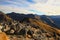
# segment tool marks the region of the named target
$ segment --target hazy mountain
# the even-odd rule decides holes
[[[60,18],[53,18],[52,16],[42,15],[42,16],[40,16],[41,19],[44,23],[47,23],[49,25],[60,29],[60,27],[58,26],[59,25],[58,22],[59,20],[56,20]],[[56,17],[56,16],[55,16]],[[58,24],[58,25],[57,24]]]
[[[60,16],[50,16],[50,17],[54,22],[56,26],[60,29]]]

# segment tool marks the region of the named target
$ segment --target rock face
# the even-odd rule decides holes
[[[11,18],[7,16],[7,17],[5,16],[5,18],[3,18],[4,20],[0,22],[0,25],[4,26],[2,28],[1,31],[4,32],[4,33],[0,33],[1,34],[1,38],[0,38],[1,40],[5,40],[5,39],[8,40],[8,37],[9,37],[10,40],[60,40],[60,32],[59,29],[55,28],[43,22],[42,22],[42,20],[39,20],[39,17],[38,16],[34,16],[35,15],[31,16],[30,17],[26,15],[20,15],[20,16],[18,16],[14,13],[14,15],[16,15],[16,16],[10,15],[13,16],[13,18]],[[18,19],[15,19],[14,17],[16,17],[17,16]],[[4,21],[5,19],[7,19],[7,21]],[[18,21],[18,19],[20,20]],[[2,37],[3,39],[1,39]],[[7,33],[5,34],[5,33]],[[6,34],[8,34],[6,35]],[[18,17],[19,17],[19,18]],[[2,19],[1,19],[2,20]],[[8,36],[7,35],[8,35]]]

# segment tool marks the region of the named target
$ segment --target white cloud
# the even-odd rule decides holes
[[[37,3],[47,3],[48,0],[33,0]]]
[[[30,9],[34,9],[40,11],[40,12],[44,12],[46,16],[47,15],[60,15],[60,6],[52,5],[56,3],[55,2],[54,0],[47,0],[49,1],[45,4],[42,4],[39,2],[33,5],[30,5]],[[60,2],[60,1],[59,0],[59,2]]]
[[[34,0],[32,1],[37,2],[33,4],[28,2],[25,0],[18,0],[14,1],[6,0],[8,2],[13,4],[9,5],[0,5],[0,10],[4,11],[5,12],[11,12],[11,11],[15,12],[19,12],[20,14],[20,12],[25,13],[35,13],[37,12],[28,11],[31,10],[37,10],[38,12],[41,11],[39,12],[44,12],[46,16],[47,15],[60,15],[60,0]],[[17,6],[17,5],[21,5],[24,6],[25,4],[26,7]],[[27,7],[27,5],[28,5],[28,6]]]
[[[6,13],[12,12],[23,13],[23,14],[26,13],[24,14],[32,13],[34,12],[31,12],[23,8],[19,7],[20,8],[14,7],[10,7],[13,5],[10,6],[0,6],[0,10]]]

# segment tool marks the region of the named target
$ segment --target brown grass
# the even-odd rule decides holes
[[[0,40],[9,40],[8,36],[4,33],[2,32],[0,32]]]
[[[28,19],[32,22],[30,23],[40,26],[40,28],[45,30],[45,31],[53,33],[53,32],[57,34],[60,34],[60,33],[59,29],[55,28],[52,27],[44,23],[39,21],[39,20],[32,19]]]

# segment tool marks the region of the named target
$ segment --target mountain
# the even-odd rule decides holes
[[[60,16],[53,16],[41,15],[40,17],[43,22],[48,24],[49,25],[57,28],[60,29]]]
[[[60,16],[49,16],[54,22],[56,26],[60,29]]]
[[[6,14],[14,20],[21,21],[25,18],[34,18],[34,15],[30,14],[26,15],[27,14],[21,14],[13,12],[11,13]]]
[[[31,18],[40,20],[40,21],[45,23],[53,27],[60,29],[60,27],[58,26],[60,26],[58,22],[57,24],[58,20],[60,23],[59,17],[57,21],[56,19],[58,18],[53,18],[52,16],[42,15],[38,16],[40,15],[28,14],[21,14],[13,12],[11,13],[5,14],[7,15],[14,20],[16,20],[22,22],[24,21],[24,18],[26,22],[26,19]],[[28,21],[28,20],[27,19],[27,21]]]
[[[39,17],[41,18],[41,20],[45,23],[53,27],[55,27],[59,29],[60,29],[60,27],[57,26],[54,20],[58,18],[53,19],[52,16],[43,15]]]
[[[0,11],[0,22],[5,21],[11,21],[11,18],[7,16],[7,15]]]
[[[18,40],[22,39],[20,40],[59,40],[60,38],[60,29],[58,29],[57,25],[56,25],[54,20],[53,22],[53,18],[49,16],[44,15],[40,16],[42,15],[38,16],[40,15],[28,14],[21,14],[13,12],[11,13],[5,14],[2,12],[0,12],[1,14],[0,13],[1,20],[0,25],[2,25],[3,26],[1,30],[2,32],[6,33],[9,37],[10,40],[16,40],[14,39]],[[1,17],[1,15],[2,15],[2,16]]]

